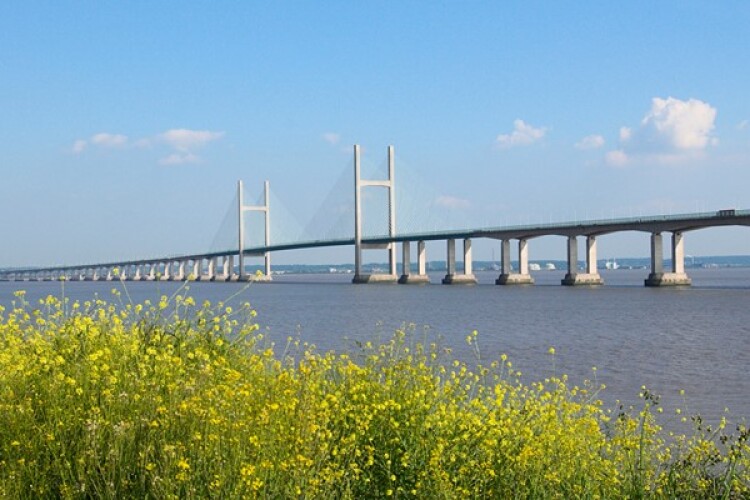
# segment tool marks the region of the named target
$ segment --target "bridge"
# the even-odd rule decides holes
[[[554,235],[567,238],[567,272],[560,284],[568,286],[596,286],[604,283],[597,269],[597,237],[626,230],[650,233],[651,270],[643,283],[647,286],[690,286],[691,280],[685,271],[685,233],[705,228],[725,226],[750,226],[750,210],[729,209],[709,212],[537,224],[408,232],[396,232],[396,190],[394,148],[388,147],[388,174],[386,180],[365,180],[361,174],[360,146],[354,145],[354,236],[274,243],[271,237],[271,211],[268,180],[264,185],[263,204],[245,205],[243,198],[243,182],[238,181],[236,214],[238,218],[237,247],[217,251],[135,260],[126,260],[67,266],[8,269],[0,271],[0,280],[26,281],[31,280],[171,280],[227,281],[272,280],[271,253],[289,250],[337,246],[354,246],[354,283],[381,283],[424,284],[429,283],[426,267],[425,241],[446,241],[446,273],[442,284],[473,284],[477,283],[472,264],[472,240],[482,238],[501,240],[501,266],[496,285],[529,285],[535,283],[529,271],[529,244],[535,238]],[[362,192],[366,188],[385,188],[388,193],[387,234],[363,236]],[[362,251],[373,249],[387,250],[389,272],[369,274],[363,272]],[[246,247],[245,242],[245,212],[260,212],[263,216],[263,243]],[[264,273],[256,275],[247,273],[244,259],[251,256],[264,258]],[[664,234],[671,238],[671,266],[666,269],[664,258]],[[578,238],[585,240],[585,263],[583,271],[578,268]],[[514,241],[517,246],[518,263],[515,271],[511,265],[511,245]],[[462,243],[463,266],[457,267],[457,242]],[[416,243],[416,267],[412,270],[411,251],[412,243]],[[401,268],[398,272],[397,247],[401,244]]]

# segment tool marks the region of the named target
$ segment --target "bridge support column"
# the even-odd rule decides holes
[[[425,284],[429,283],[429,278],[424,271],[424,241],[418,241],[418,274],[411,274],[410,247],[410,242],[405,240],[402,244],[402,274],[398,282],[401,284]]]
[[[354,149],[355,227],[354,241],[355,251],[355,272],[352,282],[356,284],[375,283],[395,283],[399,280],[396,263],[396,246],[394,242],[383,244],[367,244],[362,242],[362,222],[361,189],[368,186],[384,187],[388,189],[389,211],[389,236],[394,237],[396,233],[395,206],[395,172],[393,146],[388,147],[388,181],[361,180],[360,167],[360,146],[355,144]],[[389,274],[364,274],[362,267],[362,249],[388,249],[389,261]]]
[[[426,276],[429,282],[429,277],[427,277],[426,266],[426,250],[425,241],[421,240],[418,243],[418,257],[417,255],[418,263],[418,274],[421,276]]]
[[[229,255],[227,258],[228,261],[227,266],[227,276],[226,281],[236,281],[239,279],[239,275],[235,274],[234,267],[234,255]]]
[[[186,280],[187,278],[187,271],[188,261],[184,260],[185,261],[178,261],[178,273],[177,280],[182,281]]]
[[[664,272],[663,267],[663,242],[661,233],[652,233],[651,238],[651,272],[644,284],[649,287],[676,286],[691,286],[691,280],[684,271],[684,245],[682,232],[676,231],[672,233],[672,272]]]
[[[264,244],[267,249],[270,245],[270,208],[269,181],[266,180],[264,184],[264,204],[257,206],[250,206],[244,205],[243,198],[243,185],[241,179],[238,183],[239,234],[238,251],[238,271],[235,276],[233,264],[227,279],[227,280],[248,281],[271,281],[271,259],[270,252],[267,251],[259,255],[264,258],[264,277],[260,277],[246,274],[245,267],[245,255],[244,239],[245,227],[243,215],[245,211],[260,211],[264,213]]]
[[[206,276],[209,281],[215,281],[216,277],[216,273],[217,259],[216,257],[213,257],[208,260],[207,270],[207,274]]]
[[[224,256],[222,264],[222,271],[221,275],[217,277],[217,280],[226,281],[230,281],[232,276],[233,268],[233,261],[232,256]]]
[[[533,284],[534,280],[529,273],[528,266],[528,240],[524,239],[518,239],[519,266],[519,273],[513,273],[511,267],[510,240],[502,240],[501,247],[501,274],[495,282],[498,285],[520,285]]]
[[[586,241],[586,273],[578,273],[578,245],[576,236],[570,236],[568,239],[568,272],[560,283],[565,286],[587,286],[602,285],[603,281],[597,270],[597,263],[596,236],[588,235]]]
[[[473,272],[471,241],[472,240],[471,239],[464,239],[464,272],[460,274],[456,272],[455,249],[455,239],[449,239],[447,242],[447,273],[441,282],[444,284],[476,284],[477,280]]]
[[[204,258],[200,258],[195,261],[195,263],[194,272],[196,281],[201,281],[206,280],[206,278],[203,274]]]
[[[269,282],[272,278],[271,261],[271,257],[270,252],[265,252],[264,259],[264,272],[265,280]]]
[[[179,268],[176,266],[177,262],[175,261],[169,261],[165,267],[165,268],[168,267],[169,269],[168,277],[165,278],[169,281],[172,281],[179,280],[178,273],[179,275]]]

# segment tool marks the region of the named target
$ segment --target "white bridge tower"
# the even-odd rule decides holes
[[[241,179],[238,182],[238,211],[239,221],[238,226],[239,230],[238,239],[239,268],[238,279],[244,281],[255,278],[246,274],[244,265],[245,249],[244,243],[245,229],[244,213],[248,211],[257,211],[264,212],[264,218],[265,234],[264,243],[267,248],[270,244],[270,210],[269,187],[269,182],[267,179],[264,184],[264,204],[255,206],[248,205],[244,205],[243,198],[243,183]],[[271,270],[270,251],[250,255],[264,258],[264,272],[266,281],[271,279]]]
[[[367,186],[388,188],[388,196],[389,210],[388,221],[389,235],[392,239],[396,234],[395,174],[394,155],[394,146],[388,146],[388,180],[362,180],[360,169],[360,145],[354,145],[354,167],[355,207],[355,274],[352,283],[387,282],[397,282],[399,277],[396,268],[396,243],[392,241],[388,243],[362,243],[362,222],[361,189]],[[362,274],[362,249],[387,249],[389,257],[389,274]]]

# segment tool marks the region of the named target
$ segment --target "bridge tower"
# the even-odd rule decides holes
[[[259,211],[264,212],[264,218],[265,234],[264,243],[267,248],[270,244],[270,209],[269,182],[267,179],[264,184],[264,204],[255,206],[249,205],[244,205],[243,198],[243,184],[242,180],[238,180],[238,214],[239,218],[238,229],[238,244],[239,270],[238,279],[243,282],[254,278],[246,274],[244,265],[245,249],[244,243],[245,231],[244,213],[248,211]],[[264,257],[264,272],[266,281],[271,279],[271,269],[270,252],[267,251],[259,254],[253,254],[253,256],[260,256]]]
[[[395,174],[394,153],[393,145],[388,147],[388,180],[362,180],[360,168],[360,145],[354,145],[354,167],[355,207],[355,274],[352,283],[368,283],[373,282],[394,283],[398,281],[398,277],[396,269],[396,243],[394,242],[380,244],[362,243],[362,220],[361,191],[364,186],[383,187],[388,189],[389,217],[389,235],[392,239],[396,234]],[[362,249],[387,249],[389,257],[389,274],[362,274]]]

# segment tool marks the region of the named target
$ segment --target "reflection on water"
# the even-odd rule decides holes
[[[298,336],[324,350],[356,349],[356,342],[389,337],[393,330],[412,323],[421,336],[423,329],[454,349],[454,355],[470,361],[474,358],[463,338],[476,328],[484,363],[506,352],[527,380],[539,379],[554,373],[567,373],[575,384],[596,375],[597,381],[608,385],[602,396],[610,407],[617,400],[635,404],[642,384],[662,395],[662,402],[668,409],[688,403],[688,410],[713,420],[728,406],[734,418],[750,417],[750,380],[745,372],[750,349],[750,268],[689,270],[694,286],[688,289],[653,289],[642,287],[647,270],[601,271],[607,285],[596,288],[573,288],[559,286],[563,272],[536,272],[536,286],[516,287],[494,286],[495,273],[478,273],[478,286],[444,286],[350,285],[348,275],[279,275],[272,284],[253,284],[239,294],[237,300],[248,301],[258,310],[258,322],[281,344],[290,335]],[[0,282],[0,304],[9,305],[15,290],[26,289],[30,301],[49,294],[83,300],[110,297],[110,289],[124,286],[118,283],[68,282],[63,286],[56,282],[29,283]],[[180,283],[126,283],[125,287],[134,303],[174,293]],[[190,293],[198,299],[224,300],[246,285],[234,283],[190,283]],[[552,345],[556,351],[554,362],[547,352]],[[679,394],[679,389],[685,389],[685,402]],[[437,284],[442,276],[435,275],[432,282]]]

